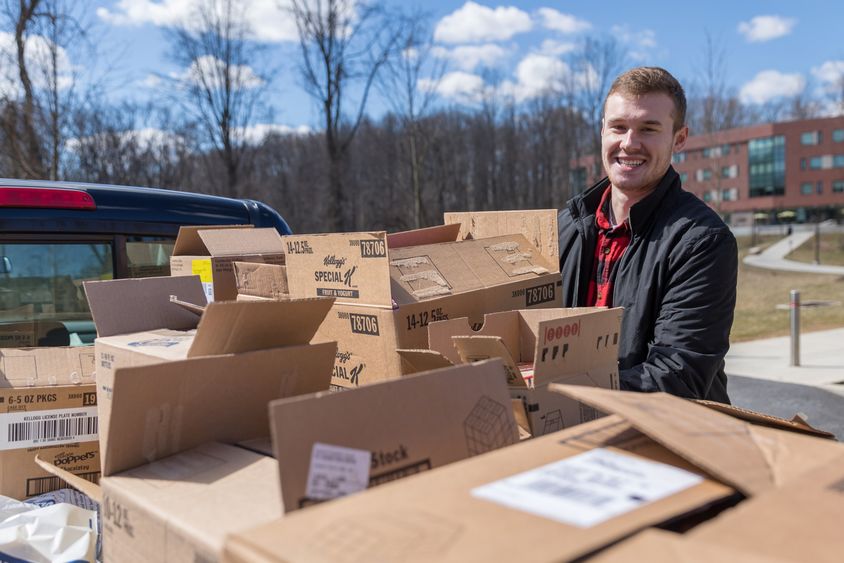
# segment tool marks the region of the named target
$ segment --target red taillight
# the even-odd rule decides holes
[[[71,209],[93,210],[97,208],[93,197],[84,191],[69,189],[14,187],[6,187],[0,186],[0,207],[35,208]]]

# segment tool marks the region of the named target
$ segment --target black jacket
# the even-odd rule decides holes
[[[717,214],[693,194],[682,190],[679,176],[671,166],[653,193],[630,208],[631,241],[618,265],[613,292],[613,306],[624,307],[619,351],[619,376],[622,390],[663,391],[683,397],[706,399],[728,403],[726,375],[723,370],[736,301],[737,249],[735,238]],[[609,182],[606,178],[581,195],[573,198],[559,215],[560,261],[564,307],[583,306],[593,266],[597,231],[594,214]]]

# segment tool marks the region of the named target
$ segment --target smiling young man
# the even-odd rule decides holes
[[[602,161],[607,177],[567,203],[559,218],[560,262],[565,306],[608,306],[624,308],[619,349],[619,372],[621,389],[647,392],[662,391],[685,397],[729,402],[724,364],[736,300],[737,250],[735,239],[720,217],[698,198],[682,189],[679,176],[671,166],[672,153],[682,150],[689,133],[685,124],[686,100],[681,84],[668,72],[657,67],[639,67],[623,73],[613,82],[604,104],[602,127]]]

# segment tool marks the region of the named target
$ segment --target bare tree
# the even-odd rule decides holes
[[[600,158],[601,137],[600,133],[604,99],[612,82],[627,63],[624,51],[619,43],[613,37],[587,37],[583,42],[580,49],[574,54],[571,65],[575,82],[571,85],[576,89],[576,102],[590,129],[584,153]]]
[[[394,112],[400,119],[407,148],[407,156],[413,205],[412,227],[419,228],[425,223],[422,190],[421,171],[424,165],[430,144],[430,135],[426,135],[422,121],[429,113],[446,66],[444,60],[437,60],[432,57],[433,40],[427,18],[419,13],[412,13],[406,18],[403,32],[398,41],[399,48],[386,61],[385,68],[378,81],[378,86],[384,98],[388,100]]]
[[[17,2],[6,0],[1,14],[8,25],[14,28],[14,53],[5,53],[11,59],[2,62],[7,71],[6,81],[11,87],[1,94],[3,107],[0,125],[4,134],[5,152],[9,155],[10,173],[20,177],[58,179],[61,174],[60,168],[72,115],[81,102],[77,90],[79,82],[77,68],[69,62],[72,55],[90,62],[96,61],[97,50],[93,42],[89,41],[89,2],[74,2],[62,0],[21,0]],[[98,77],[91,71],[86,78],[89,84],[95,84]]]
[[[197,6],[190,20],[168,30],[172,60],[187,70],[183,75],[169,81],[184,106],[199,124],[206,154],[210,154],[224,169],[225,184],[220,191],[226,195],[241,196],[240,175],[248,157],[247,129],[263,107],[260,102],[270,79],[266,66],[259,70],[265,51],[264,46],[251,39],[251,30],[241,14],[248,8],[242,0],[203,0]]]
[[[291,0],[291,10],[298,28],[302,59],[301,66],[305,89],[318,103],[322,114],[326,147],[329,160],[329,177],[328,228],[347,230],[352,229],[356,218],[355,201],[344,184],[344,169],[349,152],[349,147],[362,121],[371,89],[379,72],[395,47],[399,35],[395,20],[390,21],[382,5],[360,3],[353,0]],[[360,95],[356,103],[349,102],[349,91],[356,88]],[[354,108],[350,115],[345,111],[344,105],[347,101]]]

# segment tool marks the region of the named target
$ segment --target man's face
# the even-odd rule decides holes
[[[607,99],[602,127],[602,160],[610,181],[615,188],[630,195],[644,195],[653,190],[669,168],[673,152],[681,150],[687,138],[688,130],[685,126],[676,132],[673,131],[673,101],[667,94],[656,93],[639,96],[630,96],[614,93]]]

